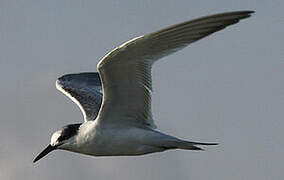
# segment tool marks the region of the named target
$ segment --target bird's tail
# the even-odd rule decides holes
[[[180,140],[179,141],[175,141],[170,143],[171,145],[166,148],[169,149],[177,149],[194,150],[205,150],[197,146],[199,145],[203,146],[204,144],[204,146],[211,145],[219,145],[216,143],[209,143],[195,142]]]

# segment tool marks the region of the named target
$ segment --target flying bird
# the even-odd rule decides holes
[[[211,15],[177,24],[158,31],[137,37],[124,43],[107,54],[101,59],[97,65],[98,72],[88,73],[71,74],[65,75],[57,79],[56,83],[56,87],[75,102],[82,111],[84,118],[84,122],[77,124],[70,124],[52,134],[50,144],[34,159],[33,163],[37,161],[53,150],[60,149],[95,156],[133,156],[165,151],[171,149],[202,150],[199,145],[218,145],[215,143],[206,143],[187,141],[155,130],[156,126],[153,120],[151,110],[151,93],[152,89],[151,70],[152,65],[159,59],[177,51],[196,41],[225,28],[230,25],[238,23],[242,19],[250,17],[253,11],[237,11]]]

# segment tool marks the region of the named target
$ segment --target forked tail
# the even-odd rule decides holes
[[[183,141],[184,140],[180,141],[178,148],[182,149],[195,150],[205,150],[201,148],[196,146],[197,145],[203,145],[201,146],[205,145],[203,146],[212,145],[218,145],[218,143],[205,143],[199,142]]]
[[[196,146],[197,145],[205,146],[210,145],[218,145],[218,143],[209,143],[195,142],[180,140],[179,141],[175,141],[168,144],[171,145],[164,148],[169,149],[177,149],[194,150],[205,150],[201,148]]]

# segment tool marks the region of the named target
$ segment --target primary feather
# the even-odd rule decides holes
[[[91,120],[95,120],[98,114],[102,101],[102,94],[101,92],[102,90],[100,78],[98,73],[94,72],[84,72],[86,73],[71,74],[67,74],[57,79],[56,84],[57,89],[61,91],[62,92],[74,102],[76,103],[82,112],[84,117],[84,120],[87,121]]]
[[[152,33],[137,37],[127,42],[116,48],[101,59],[97,66],[102,81],[103,93],[103,102],[97,119],[104,125],[113,125],[117,124],[122,125],[130,125],[154,128],[156,127],[152,119],[151,106],[151,91],[152,87],[151,72],[151,67],[155,61],[165,56],[177,51],[194,42],[228,26],[236,23],[240,20],[249,17],[252,11],[238,11],[208,16],[178,24]]]

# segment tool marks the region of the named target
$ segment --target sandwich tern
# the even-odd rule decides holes
[[[70,74],[60,77],[56,82],[56,87],[75,102],[82,111],[84,118],[84,123],[74,124],[67,125],[53,134],[49,145],[34,159],[34,163],[46,155],[53,150],[60,149],[95,156],[132,156],[164,151],[170,149],[203,150],[197,145],[216,145],[216,143],[203,143],[183,140],[163,133],[155,130],[156,127],[152,118],[151,107],[151,92],[152,88],[151,75],[151,68],[156,60],[175,52],[198,40],[238,22],[242,19],[250,17],[252,11],[236,11],[212,15],[184,22],[152,33],[137,37],[124,43],[110,52],[101,59],[97,65],[98,73],[88,73]]]

